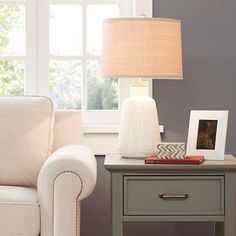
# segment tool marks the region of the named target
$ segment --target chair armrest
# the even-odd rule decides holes
[[[69,145],[55,151],[44,163],[39,173],[37,189],[39,202],[41,211],[41,232],[42,236],[47,235],[55,235],[55,228],[61,231],[63,230],[65,234],[70,235],[70,233],[67,233],[67,229],[73,228],[68,224],[70,223],[65,224],[63,218],[64,217],[62,213],[63,209],[67,209],[68,214],[68,218],[74,219],[74,213],[77,212],[78,204],[81,200],[87,197],[93,190],[96,184],[97,172],[97,167],[96,160],[92,152],[87,147],[80,145]],[[66,230],[61,229],[62,227]]]
[[[96,160],[93,154],[87,147],[80,145],[69,145],[55,151],[45,162],[40,171],[38,178],[38,194],[42,193],[43,194],[45,193],[43,189],[47,186],[53,188],[53,184],[58,176],[66,172],[73,172],[79,176],[83,185],[83,189],[80,195],[80,199],[86,198],[93,190],[95,186],[97,174],[97,167]]]

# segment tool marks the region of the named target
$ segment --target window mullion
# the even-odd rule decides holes
[[[87,110],[87,59],[88,61],[87,54],[87,5],[84,1],[82,5],[83,19],[83,53],[82,51],[83,55],[82,66],[83,66],[82,70],[82,82],[83,86],[82,93],[82,110],[85,111]]]
[[[98,5],[107,4],[115,4],[119,3],[120,0],[114,0],[110,1],[112,0],[107,1],[101,0],[83,0],[83,2],[79,1],[69,0],[51,0],[50,2],[53,4],[68,4],[66,5],[73,4],[71,5],[80,4],[100,4]]]
[[[144,0],[146,1],[140,0],[133,0],[133,7],[134,11],[133,12],[133,16],[134,16],[138,17],[141,13],[145,15],[147,17],[152,17],[153,15],[153,7],[152,9],[153,0]]]
[[[25,60],[26,58],[26,56],[0,56],[0,60]]]
[[[62,55],[49,55],[49,60],[81,60],[84,58],[81,56],[76,56],[64,55],[66,56]]]
[[[121,0],[120,3],[120,17],[129,17],[133,16],[133,6],[132,8],[134,0]],[[147,0],[143,1],[145,2]]]
[[[44,95],[48,96],[49,92],[49,5],[50,1],[48,0],[37,0],[38,2],[38,19],[37,17],[38,23],[38,74],[37,78],[38,80],[38,95]]]
[[[25,21],[26,27],[26,49],[25,70],[25,94],[28,95],[32,95],[37,94],[37,20],[35,16],[37,16],[37,1],[35,0],[30,0],[26,1],[26,17]]]
[[[24,0],[10,1],[4,1],[0,0],[0,4],[7,5],[24,5],[25,3],[25,1]]]
[[[87,57],[87,60],[100,60],[101,57],[100,56],[90,55],[85,56]]]

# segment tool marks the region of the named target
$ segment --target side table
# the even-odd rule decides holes
[[[123,222],[176,222],[180,221],[185,222],[190,222],[197,221],[201,222],[208,221],[215,222],[215,236],[236,236],[236,158],[230,155],[225,156],[225,161],[205,161],[200,165],[165,165],[152,164],[145,165],[144,160],[132,159],[126,159],[117,154],[106,156],[104,165],[106,169],[111,172],[112,184],[112,236],[123,236]]]

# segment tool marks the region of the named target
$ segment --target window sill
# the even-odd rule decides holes
[[[118,134],[119,132],[119,125],[84,125],[83,128],[84,134]],[[160,133],[164,133],[164,126],[162,125],[159,126],[160,132]]]

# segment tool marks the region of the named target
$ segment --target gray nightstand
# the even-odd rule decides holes
[[[215,222],[215,236],[236,236],[236,159],[232,156],[226,156],[224,161],[206,161],[200,165],[145,165],[143,160],[138,160],[121,158],[119,155],[108,155],[105,159],[105,168],[111,172],[112,182],[112,236],[123,236],[123,222],[139,222],[182,221],[186,222],[201,221],[211,221]]]

